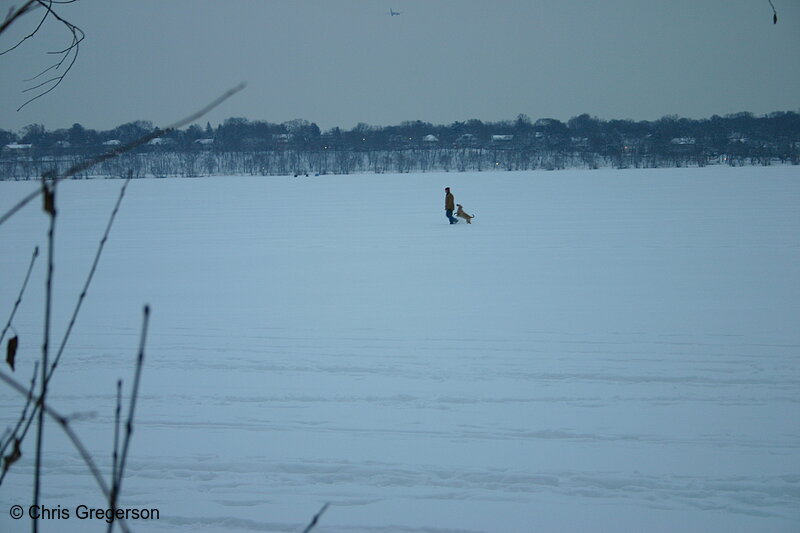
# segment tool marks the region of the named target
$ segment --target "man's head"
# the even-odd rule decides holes
[[[445,187],[445,189],[444,189],[446,193],[449,193],[450,192],[450,188],[449,187]]]

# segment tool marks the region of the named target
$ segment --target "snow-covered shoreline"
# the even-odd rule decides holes
[[[296,177],[364,174],[475,173],[550,171],[687,169],[711,167],[730,168],[746,167],[797,166],[792,157],[750,156],[722,153],[714,156],[680,154],[667,157],[627,153],[623,156],[605,156],[593,153],[541,150],[509,150],[485,148],[440,149],[306,151],[288,150],[222,152],[201,151],[183,152],[126,153],[80,172],[73,177],[80,179],[132,177],[142,178],[260,176],[291,176]],[[0,160],[0,180],[35,180],[47,173],[64,174],[88,160],[86,156],[66,155],[59,157],[19,157]]]

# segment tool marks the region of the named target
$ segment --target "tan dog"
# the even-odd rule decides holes
[[[470,215],[465,212],[462,207],[461,204],[455,204],[457,205],[457,209],[456,216],[457,216],[465,220],[469,224],[471,224],[471,220],[476,217],[473,216],[475,215]]]

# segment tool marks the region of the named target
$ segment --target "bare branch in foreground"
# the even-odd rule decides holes
[[[19,419],[14,429],[9,434],[8,440],[4,440],[0,446],[0,454],[4,459],[2,473],[0,473],[0,483],[1,485],[10,465],[14,463],[9,461],[5,453],[9,445],[13,442],[17,450],[22,439],[18,434],[23,424],[27,418],[27,411],[34,399],[34,393],[38,369],[38,360],[35,364],[30,387],[26,397],[26,401]],[[13,451],[11,457],[16,455]]]
[[[34,476],[34,489],[33,506],[39,506],[41,494],[41,466],[44,435],[44,410],[40,407],[45,405],[47,390],[47,372],[50,348],[50,335],[53,304],[53,286],[55,239],[55,229],[57,217],[55,202],[56,182],[49,183],[47,178],[43,176],[41,189],[44,196],[43,206],[49,217],[49,223],[47,243],[47,268],[45,292],[45,306],[44,327],[42,349],[42,369],[41,390],[38,402],[40,406],[37,422],[37,434],[35,447]],[[33,532],[37,533],[39,517],[37,514],[33,519]]]
[[[144,306],[144,316],[141,334],[133,386],[131,394],[128,417],[126,424],[126,431],[118,464],[115,469],[115,477],[112,481],[112,487],[109,499],[110,507],[115,514],[118,496],[121,488],[129,447],[130,441],[133,431],[133,423],[144,358],[144,352],[149,322],[149,317],[150,311],[149,306]],[[113,520],[109,525],[108,532],[110,533],[113,528]]]
[[[19,306],[20,305],[36,259],[39,253],[39,247],[35,247],[31,261],[21,289],[17,299],[13,307],[11,314],[5,327],[0,335],[0,344],[11,325],[14,317]]]
[[[85,446],[77,435],[70,426],[68,418],[47,405],[41,403],[41,396],[37,402],[41,407],[43,412],[46,414],[60,426],[72,443],[89,469],[105,497],[109,497],[110,491],[99,469]],[[22,395],[27,395],[26,388],[21,385],[12,377],[0,371],[0,379]],[[122,519],[118,519],[124,532],[129,533],[126,523]]]
[[[87,293],[92,281],[111,230],[128,186],[132,178],[131,173],[125,180],[121,189],[119,195],[108,222],[104,233],[101,239],[86,281],[80,294],[66,331],[52,364],[48,370],[46,380],[50,380],[60,360],[70,336]]]
[[[0,26],[0,35],[20,17],[39,6],[33,4],[37,4],[38,0],[29,0],[19,8],[15,10],[13,6],[10,9],[4,21]]]
[[[309,524],[302,533],[309,533],[317,524],[319,519],[325,511],[326,511],[330,504],[327,502],[313,518]]]
[[[14,51],[26,41],[34,37],[42,28],[46,20],[50,17],[61,23],[71,35],[71,42],[66,48],[47,53],[62,56],[59,60],[25,82],[31,82],[43,76],[50,71],[57,70],[66,64],[66,69],[59,75],[54,76],[22,91],[24,93],[34,91],[50,85],[38,94],[24,102],[17,110],[18,111],[30,103],[54,90],[63,81],[74,65],[77,59],[80,43],[85,39],[85,34],[82,30],[59,15],[53,8],[53,4],[73,3],[77,0],[34,0],[28,2],[15,12],[10,12],[6,20],[0,28],[0,33],[10,26],[14,21],[24,14],[38,7],[45,8],[45,13],[33,31],[23,37],[14,45],[0,53],[2,55]]]
[[[130,174],[124,183],[107,225],[105,232],[101,240],[88,276],[77,302],[68,326],[58,351],[51,366],[43,375],[43,390],[46,390],[65,348],[92,280],[117,213],[131,178]],[[42,403],[38,402],[21,432],[17,429],[15,433],[21,442],[25,438],[32,424],[37,418],[37,414],[41,417],[40,407]],[[44,190],[44,210],[51,215],[51,219],[55,220],[55,199],[53,190]],[[47,189],[47,185],[43,182],[43,188]]]
[[[120,421],[121,409],[122,381],[120,378],[117,382],[117,395],[115,415],[115,419],[114,438],[112,456],[112,473],[111,477],[112,481],[116,479],[117,475],[119,459],[118,453],[119,451],[119,437]]]

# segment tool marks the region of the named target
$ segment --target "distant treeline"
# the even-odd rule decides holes
[[[547,118],[534,121],[522,114],[515,121],[483,122],[477,119],[440,126],[416,120],[386,127],[359,124],[349,131],[335,128],[322,132],[317,125],[302,119],[278,124],[232,117],[216,127],[195,125],[169,133],[89,171],[92,176],[194,176],[224,174],[278,175],[371,172],[399,172],[555,169],[579,167],[651,168],[718,164],[739,165],[800,164],[800,113],[777,112],[762,116],[744,113],[698,120],[667,116],[655,121],[602,120],[584,113],[565,122]],[[31,179],[53,169],[60,173],[80,161],[126,144],[157,130],[149,121],[135,121],[107,131],[96,131],[75,123],[71,128],[49,131],[41,124],[28,125],[18,133],[0,130],[0,179]]]

